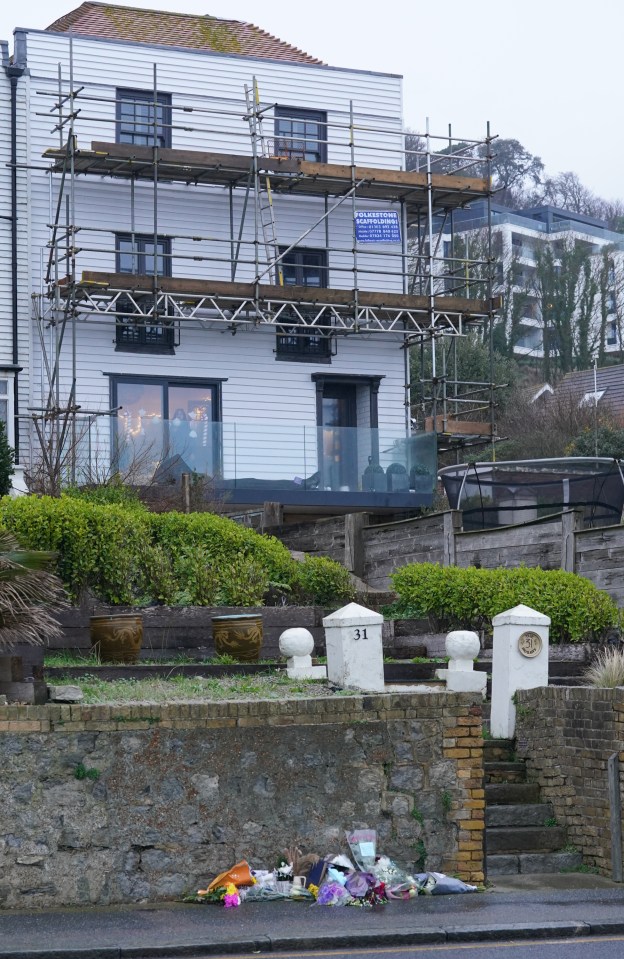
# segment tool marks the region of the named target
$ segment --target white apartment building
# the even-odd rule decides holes
[[[409,283],[407,228],[428,211],[456,209],[491,189],[485,179],[406,171],[400,76],[331,67],[247,23],[127,8],[87,1],[44,30],[16,29],[12,55],[3,43],[0,107],[9,137],[3,137],[0,179],[2,270],[0,310],[0,407],[22,464],[54,472],[65,482],[97,479],[112,470],[139,480],[177,481],[183,471],[207,476],[234,506],[276,501],[290,507],[323,509],[409,508],[430,503],[435,480],[435,434],[412,435],[409,422],[407,343],[442,329],[452,333],[487,316],[492,307],[481,298],[414,294]]]
[[[611,248],[610,286],[607,303],[608,317],[605,339],[606,352],[618,352],[622,351],[621,324],[618,319],[618,306],[621,311],[622,283],[617,279],[624,265],[624,235],[609,230],[604,222],[591,217],[548,206],[541,206],[524,210],[511,210],[500,205],[491,203],[491,218],[494,255],[496,259],[494,290],[517,299],[520,310],[520,336],[513,345],[516,357],[542,357],[544,350],[544,325],[536,278],[537,256],[536,251],[539,245],[549,244],[556,254],[562,244],[580,243],[586,244],[594,263],[593,269],[600,269],[601,252],[606,246]],[[487,211],[484,203],[478,202],[455,214],[455,232],[457,236],[477,235],[487,224]],[[600,312],[600,304],[596,301],[596,323]],[[451,241],[447,234],[447,245]]]

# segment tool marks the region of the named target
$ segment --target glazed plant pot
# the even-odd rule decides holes
[[[143,638],[143,619],[141,614],[111,614],[113,615],[94,616],[90,618],[90,633],[92,650],[100,661],[104,663],[127,663],[132,664],[138,662]]]
[[[258,661],[263,639],[263,631],[262,616],[258,614],[238,614],[213,617],[212,621],[213,635],[215,650],[218,655],[228,655],[242,662]]]

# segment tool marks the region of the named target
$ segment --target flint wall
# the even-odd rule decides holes
[[[0,706],[0,908],[24,908],[173,899],[201,887],[218,872],[244,857],[254,866],[272,866],[281,850],[296,841],[306,850],[324,854],[344,851],[344,829],[365,826],[378,829],[380,850],[410,868],[438,869],[475,881],[482,880],[484,808],[481,709],[468,694],[392,694],[343,696],[304,700],[120,706]],[[76,779],[79,764],[95,778]]]

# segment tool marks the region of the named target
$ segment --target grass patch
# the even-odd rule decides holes
[[[279,700],[291,698],[312,698],[339,695],[356,695],[352,690],[335,690],[323,680],[291,680],[284,674],[271,675],[239,676],[211,678],[176,676],[165,678],[104,680],[91,673],[82,677],[79,684],[86,704],[156,703],[181,702],[205,702],[258,699]],[[69,677],[58,680],[73,682]]]
[[[181,653],[163,658],[143,658],[135,665],[166,666],[193,665],[203,666],[220,665],[240,665],[236,659],[227,655],[216,655],[212,657],[200,658]],[[45,655],[44,663],[46,667],[54,668],[91,666],[95,668],[101,666],[111,666],[126,665],[122,663],[100,663],[96,656],[89,651],[82,654],[62,650]],[[258,660],[257,665],[276,666],[278,661],[274,659]]]

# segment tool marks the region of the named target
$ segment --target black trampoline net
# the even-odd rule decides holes
[[[624,480],[620,462],[612,459],[592,458],[564,458],[558,459],[460,465],[441,469],[440,474],[451,508],[463,510],[463,529],[472,530],[512,525],[529,522],[576,507],[582,507],[584,511],[584,526],[593,527],[619,523],[624,505]]]

